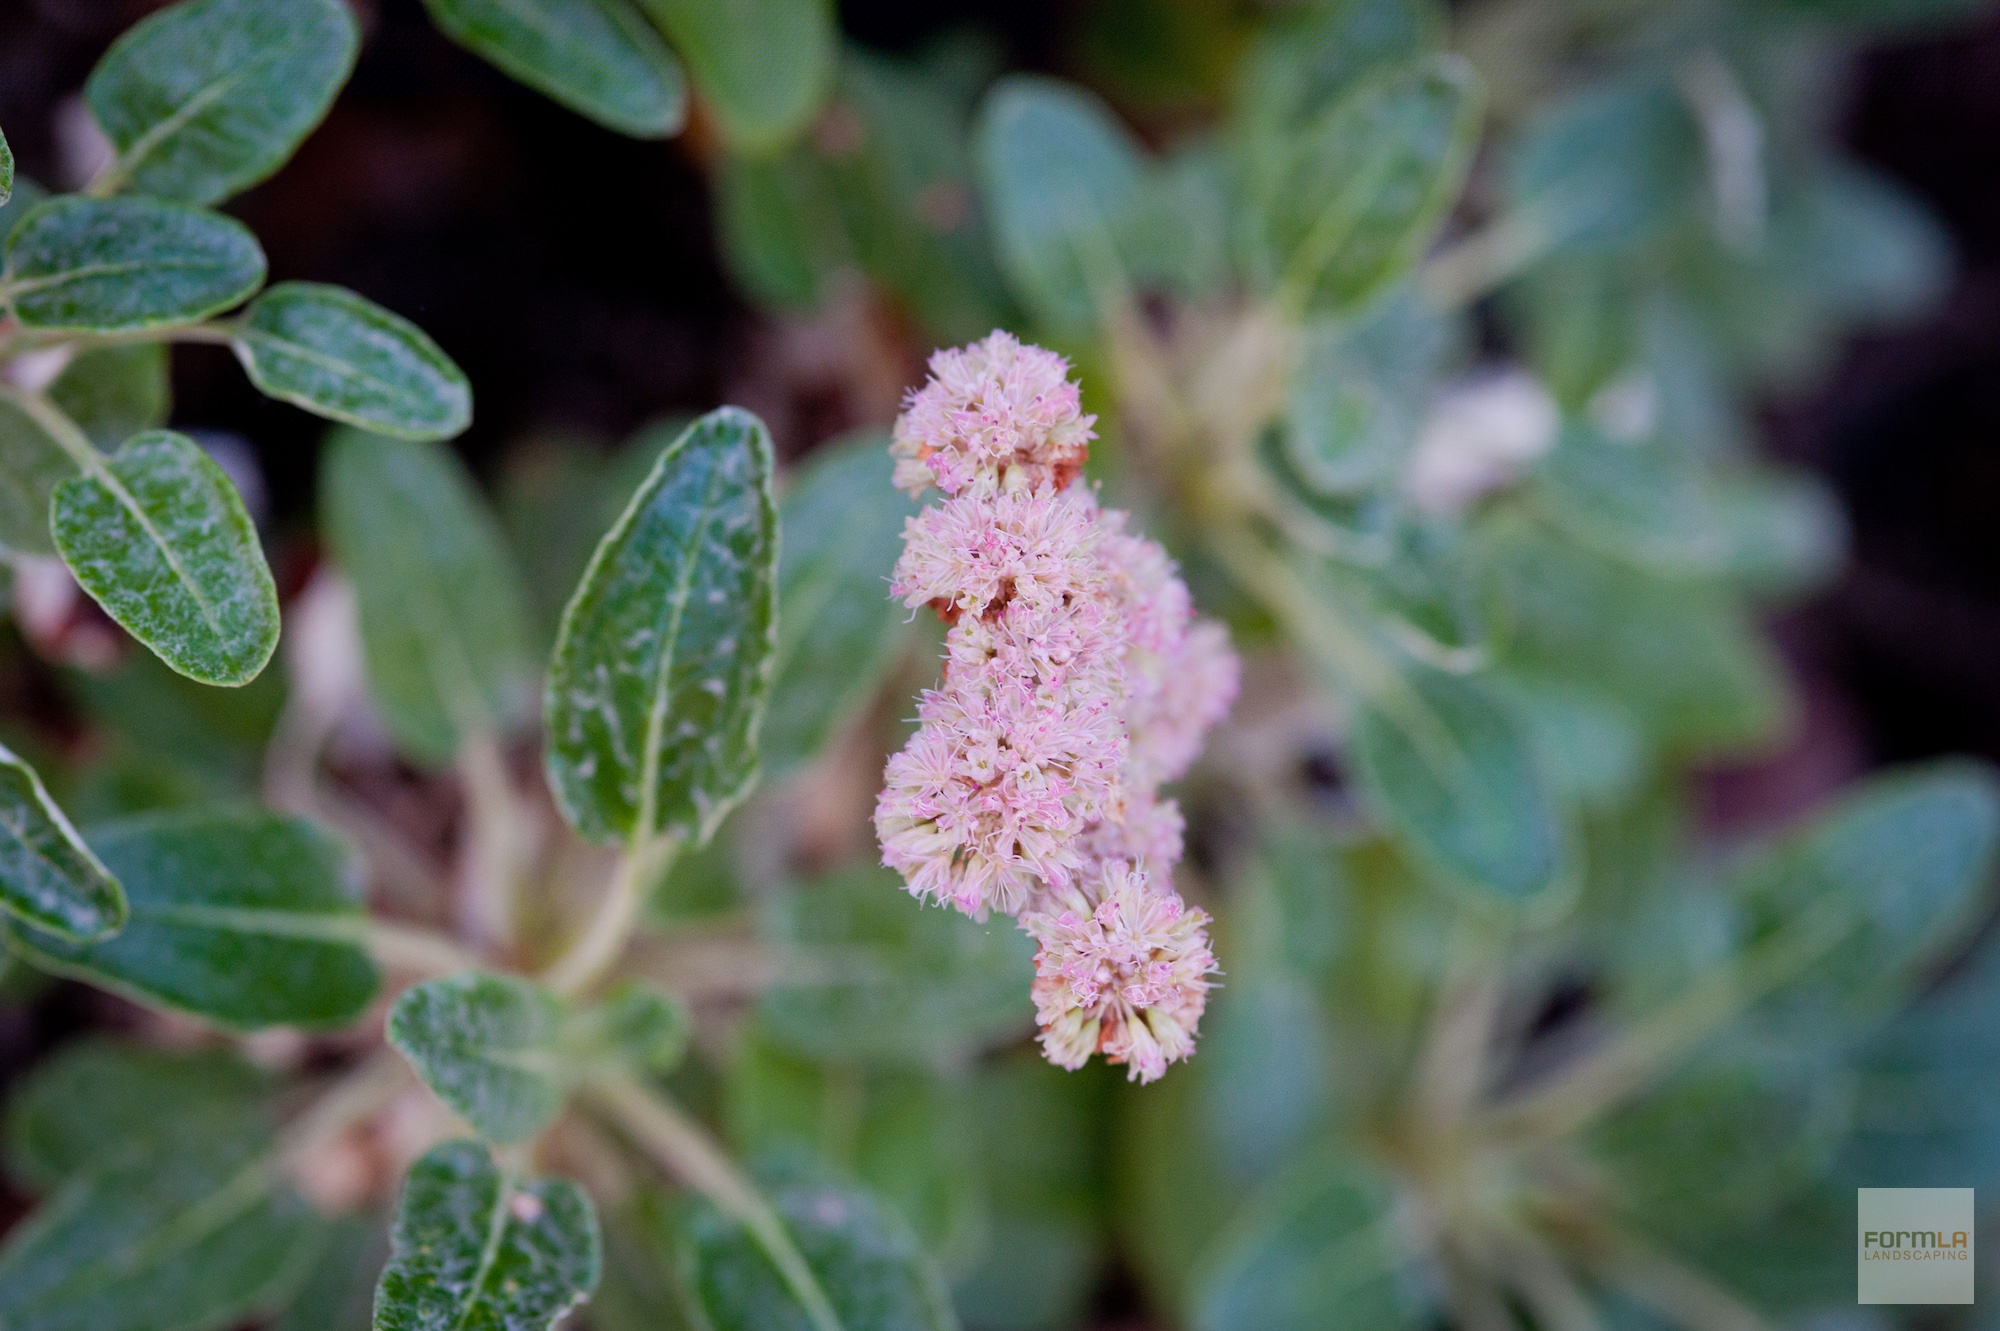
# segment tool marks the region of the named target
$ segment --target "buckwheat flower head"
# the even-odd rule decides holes
[[[891,454],[896,460],[893,484],[915,496],[932,484],[949,496],[981,482],[1000,489],[1064,489],[1081,468],[1096,417],[1081,413],[1078,387],[1068,380],[1068,364],[1062,357],[998,331],[962,349],[943,349],[931,356],[929,382],[909,395],[892,435]]]
[[[1205,912],[1187,907],[1172,890],[1151,888],[1146,872],[1112,860],[1094,885],[1060,891],[1047,908],[1024,916],[1021,925],[1039,943],[1033,989],[1044,1052],[1051,1062],[1073,1071],[1101,1050],[1110,1062],[1126,1064],[1129,1079],[1148,1083],[1162,1076],[1168,1064],[1190,1056],[1216,964],[1207,942]]]

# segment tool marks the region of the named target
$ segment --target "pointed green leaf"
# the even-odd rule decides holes
[[[118,882],[83,842],[43,786],[36,771],[9,750],[0,745],[0,915],[10,915],[68,939],[86,941],[116,931],[127,919],[126,900]]]
[[[1469,162],[1478,124],[1479,104],[1470,67],[1453,55],[1431,56],[1363,83],[1313,122],[1297,130],[1260,189],[1257,204],[1257,249],[1267,277],[1297,301],[1342,310],[1366,301],[1413,262],[1458,191]]]
[[[756,781],[757,737],[769,685],[775,642],[775,568],[778,541],[769,435],[756,416],[727,406],[696,421],[665,451],[597,551],[563,618],[546,686],[547,769],[557,799],[573,826],[591,839],[643,838],[667,831],[704,840]]]
[[[886,581],[900,552],[902,524],[918,507],[891,485],[886,436],[872,433],[816,452],[813,461],[786,492],[780,513],[782,548],[778,573],[778,636],[771,704],[760,736],[765,769],[774,778],[811,759],[856,709],[874,695],[907,643],[900,629],[909,615],[886,594]]]
[[[451,1331],[456,1327],[486,1331],[547,1331],[596,1287],[600,1264],[600,1242],[594,1209],[584,1192],[569,1180],[547,1178],[523,1182],[501,1172],[483,1144],[456,1140],[431,1149],[410,1171],[392,1233],[392,1255],[377,1287],[373,1331]]]
[[[1357,706],[1350,743],[1353,760],[1374,808],[1392,830],[1447,876],[1508,901],[1522,901],[1556,885],[1564,870],[1563,831],[1537,765],[1527,730],[1484,681],[1412,663],[1389,685]]]
[[[174,1151],[79,1175],[64,1185],[12,1232],[0,1254],[0,1325],[11,1331],[216,1331],[251,1320],[281,1299],[316,1239],[318,1222],[305,1202],[287,1190],[274,1191],[272,1173],[260,1157],[267,1144],[262,1134],[241,1132],[186,1140]]]
[[[50,519],[56,547],[80,585],[126,630],[181,674],[208,684],[239,686],[258,676],[276,648],[280,624],[275,585],[242,499],[224,472],[192,439],[163,429],[135,436],[91,475],[73,477],[56,486]]]
[[[799,131],[818,109],[832,82],[837,45],[834,5],[828,0],[734,0],[726,5],[700,0],[639,0],[687,63],[694,85],[732,143],[751,152],[770,150]]]
[[[143,1153],[153,1158],[199,1147],[205,1138],[226,1137],[268,1128],[269,1077],[234,1055],[214,1049],[181,1054],[142,1046],[122,1038],[99,1036],[73,1042],[36,1067],[8,1102],[6,1122],[7,1168],[13,1179],[39,1191],[50,1189],[77,1175],[102,1169]]]
[[[760,1181],[846,1331],[955,1331],[957,1324],[943,1284],[915,1236],[896,1215],[865,1192],[800,1159],[780,1159],[759,1170]],[[797,1301],[756,1240],[741,1226],[704,1201],[690,1205],[682,1220],[681,1242],[686,1286],[713,1331],[820,1331],[820,1326]]]
[[[321,456],[322,529],[337,562],[354,584],[371,692],[398,744],[415,757],[448,762],[469,734],[501,729],[526,711],[531,684],[525,599],[496,520],[455,455],[440,446],[403,441],[350,429],[335,432]]]
[[[1144,166],[1133,138],[1101,102],[1080,90],[1043,78],[1013,77],[1001,82],[987,100],[977,135],[985,190],[1003,267],[1018,296],[1037,316],[1059,329],[1093,329],[1106,305],[1121,293],[1128,279],[1121,253],[1141,219],[1145,185]]]
[[[9,925],[10,942],[36,965],[91,982],[142,1001],[243,1030],[282,1024],[316,1028],[340,1026],[357,1016],[374,994],[379,977],[361,941],[367,926],[352,868],[341,846],[303,819],[258,811],[193,811],[141,816],[93,830],[90,845],[125,885],[131,914],[125,929],[106,942],[77,946],[19,924]]]
[[[129,331],[195,321],[233,306],[251,295],[265,279],[265,258],[253,235],[238,222],[215,213],[142,198],[97,199],[69,195],[45,203],[23,218],[6,240],[7,290],[22,325],[49,330],[91,332]]]
[[[159,343],[92,348],[79,352],[47,390],[50,400],[84,430],[101,449],[112,451],[136,433],[165,424],[171,403],[167,347]]]
[[[232,344],[252,381],[262,392],[326,417],[404,439],[442,439],[461,433],[471,419],[471,391],[463,373],[420,328],[343,287],[289,281],[269,289],[252,302]]]
[[[424,0],[433,19],[446,34],[522,82],[611,129],[638,137],[663,137],[678,133],[685,119],[685,87],[680,65],[627,0]]]
[[[184,0],[132,26],[115,42],[89,77],[83,96],[118,153],[112,177],[147,194],[198,204],[214,204],[277,171],[324,116],[354,66],[359,36],[352,13],[341,0]]]
[[[19,554],[53,554],[55,549],[49,530],[50,503],[57,485],[76,474],[75,463],[35,417],[11,399],[0,397],[0,544]]]

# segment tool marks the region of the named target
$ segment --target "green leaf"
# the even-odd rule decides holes
[[[687,63],[694,84],[731,143],[754,154],[778,146],[801,130],[820,106],[831,84],[838,43],[834,7],[830,0],[736,0],[720,5],[701,0],[639,0]]]
[[[1436,46],[1445,23],[1441,8],[1432,0],[1322,0],[1281,12],[1248,44],[1232,89],[1241,102],[1238,113],[1254,152],[1289,127],[1324,112],[1360,80],[1382,65],[1411,59]]]
[[[1662,80],[1649,80],[1587,93],[1540,109],[1528,122],[1506,156],[1503,180],[1512,213],[1533,230],[1550,253],[1591,254],[1627,252],[1653,239],[1706,194],[1699,186],[1703,150],[1699,130],[1682,96]]]
[[[261,1133],[189,1138],[175,1150],[72,1178],[10,1234],[0,1254],[0,1324],[12,1331],[214,1331],[250,1321],[283,1299],[315,1241],[318,1222],[307,1205],[289,1190],[274,1190]]]
[[[44,787],[36,771],[9,750],[0,745],[0,918],[14,917],[70,940],[85,941],[116,932],[127,920],[127,903],[119,883],[84,843]]]
[[[627,0],[424,0],[439,29],[513,77],[612,130],[638,137],[667,137],[680,131],[685,119],[685,87],[680,65]]]
[[[636,1180],[631,1199],[602,1217],[604,1253],[602,1279],[590,1302],[589,1321],[592,1331],[693,1331],[678,1284],[671,1215],[675,1203],[662,1187]]]
[[[1292,376],[1283,423],[1283,445],[1296,475],[1319,494],[1349,495],[1394,484],[1420,428],[1436,381],[1460,331],[1412,290],[1403,290],[1386,297],[1361,320],[1317,320],[1305,327],[1299,370]]]
[[[1196,1295],[1195,1325],[1203,1331],[1302,1331],[1336,1325],[1356,1331],[1397,1331],[1430,1325],[1430,1316],[1400,1278],[1394,1190],[1356,1161],[1326,1155],[1301,1162],[1254,1200],[1235,1228],[1235,1237],[1211,1263]]]
[[[1526,729],[1484,681],[1411,663],[1392,684],[1359,702],[1354,719],[1350,750],[1369,798],[1387,825],[1447,877],[1516,903],[1552,889],[1564,877],[1564,831],[1546,791]]]
[[[287,281],[261,294],[250,306],[231,343],[258,390],[325,417],[400,438],[423,440],[447,438],[462,432],[471,420],[471,391],[463,373],[420,328],[343,287]]]
[[[110,176],[147,194],[208,205],[234,194],[274,173],[321,120],[352,70],[359,38],[351,11],[339,0],[184,0],[128,28],[94,69],[84,89],[86,104],[119,153]]]
[[[26,176],[16,176],[12,196],[4,203],[0,203],[0,242],[4,242],[23,219],[31,213],[47,196],[47,192]]]
[[[774,778],[813,758],[851,714],[873,697],[906,646],[906,636],[898,631],[909,615],[887,595],[887,580],[900,551],[903,521],[918,507],[891,486],[886,436],[871,432],[819,451],[786,493],[780,512],[782,547],[778,572],[778,634],[771,702],[760,737],[765,769]]]
[[[1550,518],[1582,544],[1662,572],[1695,574],[1725,567],[1732,553],[1729,533],[1722,527],[1704,476],[1661,441],[1614,441],[1587,427],[1571,424],[1562,430],[1555,447],[1536,469],[1537,495]]]
[[[479,1328],[483,1331],[546,1331],[589,1296],[599,1277],[600,1243],[595,1210],[581,1189],[566,1179],[519,1180],[499,1170],[483,1144],[456,1140],[434,1147],[411,1168],[392,1232],[392,1255],[377,1287],[373,1331],[436,1331],[441,1328]]]
[[[1477,131],[1480,105],[1470,67],[1456,57],[1436,54],[1370,79],[1298,132],[1257,192],[1256,250],[1264,275],[1300,307],[1351,308],[1368,300],[1413,263],[1460,188]]]
[[[90,845],[125,885],[131,918],[122,932],[102,944],[74,945],[20,924],[9,924],[10,943],[38,966],[94,983],[146,1003],[199,1016],[228,1028],[246,1030],[281,1024],[315,1028],[338,1027],[357,1016],[376,992],[378,973],[361,943],[366,924],[357,883],[342,847],[303,819],[256,811],[191,811],[137,817],[93,830]]]
[[[758,1170],[759,1179],[840,1321],[850,1331],[955,1331],[957,1325],[944,1287],[907,1225],[868,1194],[799,1158],[781,1158]],[[691,1205],[682,1220],[681,1239],[686,1286],[712,1331],[817,1331],[817,1325],[795,1299],[757,1241],[742,1226],[705,1201]]]
[[[64,480],[54,491],[50,524],[57,548],[79,584],[126,630],[181,674],[208,684],[237,686],[257,677],[274,652],[281,627],[275,585],[242,499],[224,472],[192,439],[162,429],[137,435],[89,474]]]
[[[0,544],[19,554],[53,554],[54,545],[49,533],[49,508],[54,491],[62,481],[76,475],[76,466],[61,446],[28,411],[9,398],[0,395]]]
[[[1051,326],[1063,330],[1090,330],[1129,284],[1122,251],[1130,245],[1132,228],[1141,224],[1146,177],[1138,147],[1106,106],[1085,92],[1044,78],[1015,76],[1002,81],[986,101],[977,135],[984,185],[1004,271],[1024,304]]]
[[[370,1324],[375,1283],[388,1255],[386,1225],[380,1214],[366,1213],[342,1217],[326,1225],[317,1256],[302,1276],[283,1317],[272,1326],[271,1331],[366,1331]]]
[[[142,198],[96,199],[67,195],[45,203],[23,218],[6,240],[7,280],[3,286],[22,325],[46,330],[88,332],[134,331],[196,321],[240,303],[262,285],[266,270],[265,258],[253,235],[238,222],[215,213]]]
[[[79,1175],[100,1170],[138,1156],[156,1159],[203,1147],[207,1140],[269,1129],[269,1078],[234,1055],[219,1051],[177,1053],[149,1048],[116,1037],[98,1036],[75,1041],[36,1067],[6,1106],[7,1171],[17,1182],[43,1192]]]
[[[775,642],[775,569],[778,541],[770,437],[756,416],[727,406],[696,421],[668,447],[597,550],[563,618],[546,686],[547,770],[558,801],[571,824],[590,839],[646,838],[666,831],[704,841],[757,779],[758,731],[769,687]]]
[[[1025,987],[1031,976],[1032,943],[1002,917],[980,923],[948,909],[915,909],[895,874],[870,866],[836,874],[774,897],[762,923],[765,936],[797,959],[764,995],[760,1015],[774,1040],[801,1053],[838,1061],[923,1063],[1014,1037],[1029,1028],[1032,1014]]]
[[[11,198],[14,186],[15,166],[12,152],[3,133],[0,133],[0,206],[4,206]]]
[[[448,762],[468,736],[502,728],[526,711],[531,677],[525,598],[497,522],[456,456],[444,448],[346,429],[335,432],[321,456],[321,527],[338,564],[354,584],[371,693],[399,746],[417,758]]]
[[[168,418],[171,402],[167,347],[159,343],[92,348],[79,352],[48,389],[48,398],[86,432],[102,450],[114,450],[137,432],[162,426]]]

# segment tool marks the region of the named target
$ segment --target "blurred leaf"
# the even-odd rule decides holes
[[[957,1324],[942,1284],[909,1228],[866,1193],[801,1160],[773,1161],[757,1172],[775,1208],[844,1327],[852,1331],[955,1331]],[[817,1324],[799,1304],[754,1238],[746,1230],[705,1201],[691,1204],[681,1220],[684,1284],[713,1331],[813,1331]]]
[[[1327,1156],[1303,1160],[1255,1201],[1228,1243],[1208,1268],[1196,1301],[1195,1324],[1204,1331],[1289,1331],[1338,1325],[1360,1331],[1426,1327],[1432,1319],[1400,1278],[1393,1190],[1356,1161]]]
[[[718,226],[725,254],[736,277],[759,302],[794,309],[809,309],[821,302],[825,277],[852,257],[830,185],[810,146],[800,143],[783,152],[758,156],[732,154],[724,159],[716,176]]]
[[[271,1127],[266,1101],[272,1088],[269,1078],[233,1054],[217,1051],[178,1053],[148,1048],[117,1037],[99,1035],[75,1041],[37,1065],[8,1101],[6,1122],[7,1166],[12,1179],[36,1191],[47,1191],[71,1179],[137,1157],[157,1159],[203,1149],[208,1138],[228,1139]]]
[[[80,351],[49,388],[47,396],[103,449],[113,450],[134,434],[165,424],[171,404],[167,349],[163,344],[99,347]]]
[[[1784,1198],[1754,1222],[1733,1224],[1712,1220],[1677,1231],[1672,1237],[1672,1255],[1690,1264],[1765,1315],[1793,1325],[1792,1315],[1836,1307],[1853,1307],[1856,1266],[1852,1250],[1856,1228],[1856,1198],[1854,1188],[1822,1180],[1800,1192]]]
[[[1521,225],[1530,226],[1548,253],[1586,254],[1628,250],[1658,235],[1701,198],[1702,147],[1699,130],[1682,98],[1662,81],[1643,81],[1583,94],[1542,109],[1526,124],[1506,156],[1504,176],[1507,198]]]
[[[1722,528],[1703,477],[1658,441],[1615,441],[1588,427],[1571,424],[1562,429],[1556,446],[1536,468],[1537,494],[1550,518],[1584,545],[1666,572],[1710,573],[1726,566],[1732,552],[1727,531]]]
[[[448,762],[469,736],[501,730],[526,710],[529,677],[525,599],[497,523],[457,457],[444,448],[346,429],[335,432],[321,456],[321,526],[335,559],[354,584],[371,692],[399,746],[415,757]]]
[[[128,919],[127,903],[119,883],[84,843],[59,807],[51,800],[36,771],[9,750],[0,745],[0,918],[19,919],[65,939],[83,941],[116,932]]]
[[[3,133],[0,133],[0,206],[4,206],[11,198],[14,186],[15,168],[13,155]]]
[[[1320,494],[1349,494],[1394,484],[1419,431],[1437,378],[1458,337],[1454,323],[1409,289],[1392,293],[1357,320],[1318,320],[1306,326],[1299,370],[1292,375],[1283,424],[1284,447],[1297,475]]]
[[[549,779],[567,819],[588,838],[640,838],[670,831],[703,842],[753,784],[757,773],[757,736],[772,671],[777,530],[770,438],[760,420],[728,406],[699,419],[668,447],[597,551],[564,616],[545,694]]]
[[[685,120],[685,89],[682,68],[628,0],[424,0],[433,20],[446,34],[512,76],[575,111],[615,131],[639,137],[665,137],[679,132]]]
[[[273,1190],[274,1176],[261,1159],[263,1139],[239,1134],[184,1139],[176,1150],[75,1176],[10,1233],[0,1253],[0,1323],[13,1331],[225,1331],[281,1301],[316,1236],[317,1221],[306,1204],[288,1190]]]
[[[1852,160],[1833,159],[1811,176],[1792,207],[1781,207],[1773,218],[1772,249],[1837,321],[1874,322],[1906,320],[1932,309],[1945,293],[1953,273],[1952,241],[1941,223],[1909,189]]]
[[[1349,309],[1369,299],[1413,263],[1460,188],[1478,128],[1479,104],[1470,67],[1456,57],[1439,55],[1375,76],[1353,90],[1309,125],[1297,130],[1256,200],[1256,251],[1265,276],[1301,308]]]
[[[471,393],[464,375],[421,328],[342,287],[288,281],[263,292],[251,303],[231,342],[253,383],[265,394],[290,402],[325,417],[404,439],[442,439],[462,432],[471,419]]]
[[[766,770],[774,778],[814,758],[847,718],[879,692],[885,675],[907,647],[907,636],[897,631],[909,614],[888,596],[887,581],[901,549],[902,524],[918,507],[891,486],[886,436],[871,432],[815,452],[811,462],[786,491],[780,511],[781,552],[778,570],[778,635],[771,700],[761,738]]]
[[[1147,178],[1137,144],[1103,104],[1079,89],[1038,77],[1009,76],[987,98],[978,135],[983,181],[1004,270],[1022,301],[1053,329],[1071,331],[1090,330],[1124,292],[1128,278],[1122,253],[1138,220]]]
[[[601,1281],[590,1302],[588,1317],[592,1331],[692,1331],[678,1283],[670,1212],[675,1202],[661,1189],[641,1182],[627,1202],[603,1216],[603,1267]]]
[[[1560,804],[1584,808],[1616,806],[1630,794],[1645,774],[1651,755],[1640,721],[1620,699],[1577,682],[1553,679],[1532,671],[1514,671],[1495,677],[1509,704],[1525,724],[1529,740],[1552,795]]]
[[[345,1216],[326,1223],[317,1255],[302,1276],[283,1317],[272,1325],[272,1331],[370,1331],[375,1280],[388,1254],[386,1226],[378,1213]]]
[[[736,0],[720,5],[700,0],[639,0],[687,63],[694,84],[730,142],[755,153],[775,147],[801,130],[817,111],[831,83],[837,47],[836,17],[830,0]]]
[[[520,1180],[497,1167],[483,1144],[455,1140],[433,1148],[410,1169],[392,1232],[392,1253],[376,1291],[374,1331],[426,1331],[441,1327],[489,1328],[493,1331],[546,1331],[589,1296],[600,1275],[600,1243],[594,1207],[580,1187],[565,1179]]]
[[[346,854],[337,843],[302,819],[264,812],[192,812],[136,817],[92,831],[91,846],[125,886],[131,917],[123,930],[105,943],[75,945],[11,922],[8,941],[38,966],[93,983],[135,999],[244,1031],[279,1024],[325,1029],[346,1024],[360,1013],[377,989],[377,970],[361,944],[366,922]]]
[[[1411,662],[1390,686],[1360,701],[1354,716],[1350,753],[1369,800],[1386,824],[1450,879],[1516,903],[1555,887],[1565,871],[1562,825],[1548,795],[1526,729],[1484,681]]]
[[[1229,162],[1218,141],[1197,139],[1179,145],[1148,174],[1128,242],[1133,278],[1143,286],[1155,286],[1183,301],[1199,301],[1221,290],[1230,277],[1235,195]]]
[[[1837,496],[1822,478],[1802,471],[1759,470],[1725,475],[1711,493],[1712,519],[1725,534],[1730,550],[1728,570],[1733,580],[1752,594],[1777,597],[1796,596],[1820,587],[1837,572],[1846,551],[1846,517]]]
[[[25,176],[15,176],[11,197],[5,202],[0,204],[0,243],[10,237],[16,227],[27,216],[47,197],[47,191]]]
[[[200,205],[214,203],[262,180],[283,164],[324,116],[354,66],[359,38],[352,12],[339,0],[184,0],[129,27],[92,71],[84,91],[85,102],[119,154],[110,175],[144,193]]]
[[[1383,66],[1407,61],[1434,47],[1444,27],[1444,16],[1434,0],[1320,0],[1282,12],[1246,49],[1235,83],[1239,118],[1255,152],[1273,136],[1330,108],[1358,82]]]
[[[1271,965],[1253,971],[1245,965],[1232,972],[1237,978],[1205,1014],[1202,1051],[1209,1065],[1199,1080],[1204,1116],[1213,1129],[1210,1143],[1223,1169],[1244,1183],[1261,1182],[1326,1124],[1331,1102],[1331,1053],[1325,1019],[1303,978]]]
[[[65,480],[54,489],[51,526],[57,548],[79,584],[124,628],[178,672],[205,683],[237,687],[260,673],[276,648],[280,626],[276,590],[250,517],[228,476],[191,438],[159,429],[135,436],[93,472]]]
[[[469,972],[416,984],[400,995],[389,1016],[388,1039],[410,1062],[436,1096],[490,1142],[503,1145],[525,1140],[544,1128],[562,1108],[569,1087],[585,1074],[630,1061],[653,1073],[667,1071],[679,1058],[687,1039],[688,1018],[679,1005],[647,989],[630,985],[601,1006],[578,1012],[542,986],[515,975]]]
[[[978,923],[952,910],[922,908],[910,900],[896,874],[870,866],[837,873],[774,898],[764,920],[765,937],[796,956],[765,994],[759,1011],[774,1041],[808,1055],[844,1062],[926,1062],[968,1047],[997,1043],[1025,1031],[1033,1017],[1026,991],[1034,946],[1003,918]]]
[[[53,554],[55,547],[49,532],[50,503],[57,485],[76,474],[76,466],[59,444],[28,411],[9,398],[0,395],[0,544],[19,554]]]
[[[7,290],[15,313],[24,326],[54,331],[107,332],[147,329],[200,320],[243,301],[261,285],[267,272],[263,253],[249,230],[230,218],[197,209],[140,198],[94,199],[67,195],[42,204],[18,223],[6,240]]]

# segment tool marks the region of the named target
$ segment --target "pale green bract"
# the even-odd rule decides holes
[[[394,1224],[391,1257],[377,1285],[373,1331],[431,1331],[476,1327],[484,1331],[547,1331],[596,1287],[600,1268],[600,1240],[594,1207],[579,1187],[565,1179],[519,1180],[497,1167],[483,1144],[457,1140],[433,1148],[411,1168]]]
[[[70,195],[43,203],[22,219],[7,238],[5,291],[22,325],[50,331],[126,332],[196,321],[242,302],[264,282],[265,256],[251,232],[230,218],[185,206],[139,198],[94,199]]]
[[[117,622],[179,672],[204,683],[241,686],[262,671],[275,649],[281,627],[276,591],[252,522],[232,482],[193,440],[171,431],[149,431],[133,438],[90,474],[69,478],[55,488],[50,521],[56,547],[78,582]]]
[[[258,295],[235,330],[232,344],[251,381],[267,395],[293,403],[319,415],[388,435],[416,440],[444,439],[462,432],[471,421],[472,393],[463,373],[420,327],[345,289],[316,283],[286,282]]]
[[[563,617],[545,691],[548,779],[567,818],[590,839],[643,839],[670,832],[705,840],[757,779],[758,731],[769,687],[775,640],[775,569],[778,543],[771,444],[763,424],[748,412],[727,406],[696,421],[664,452],[596,553]]]
[[[125,897],[118,882],[79,837],[60,808],[50,798],[35,770],[0,744],[0,911],[72,941],[86,942],[118,930],[128,918]]]
[[[214,203],[262,180],[282,165],[324,116],[354,66],[359,40],[353,13],[341,0],[183,0],[128,29],[102,58],[85,87],[85,101],[118,152],[109,178],[147,194],[198,204]]]

